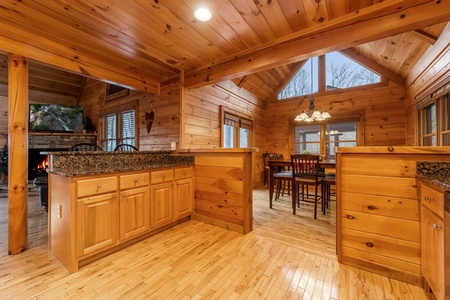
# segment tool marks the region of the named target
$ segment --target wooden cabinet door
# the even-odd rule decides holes
[[[422,208],[422,231],[421,229],[422,237],[422,272],[424,277],[427,281],[437,299],[444,299],[444,225],[443,220],[439,218],[423,205]]]
[[[77,257],[81,257],[98,251],[116,245],[118,241],[118,201],[116,192],[95,196],[94,196],[77,200],[77,217],[76,221],[77,227]]]
[[[144,233],[150,229],[150,195],[148,186],[124,191],[120,191],[119,213],[120,217],[120,240],[122,241],[139,235]]]
[[[192,178],[187,178],[175,181],[174,200],[174,219],[176,220],[180,218],[188,216],[192,213],[193,209],[193,189]]]
[[[173,181],[169,181],[171,182],[167,182],[151,185],[151,228],[155,228],[171,223],[173,220]]]

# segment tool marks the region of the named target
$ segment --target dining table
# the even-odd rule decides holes
[[[275,170],[282,168],[285,169],[291,169],[291,164],[292,164],[291,160],[270,160],[268,161],[269,173],[269,207],[272,208],[273,201],[274,185],[275,187],[274,176]],[[334,169],[336,168],[336,160],[334,159],[323,159],[319,161],[319,168],[323,168]],[[294,209],[295,204],[293,200],[292,203],[292,208]]]

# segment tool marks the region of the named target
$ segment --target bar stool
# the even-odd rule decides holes
[[[324,214],[326,213],[326,209],[330,207],[329,206],[331,199],[331,186],[335,186],[336,184],[336,178],[335,173],[328,173],[330,174],[326,174],[322,181],[322,190],[323,202],[322,209]]]

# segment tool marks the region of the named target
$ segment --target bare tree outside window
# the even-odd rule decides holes
[[[326,90],[340,89],[364,85],[379,82],[381,79],[379,74],[372,72],[372,71],[337,52],[333,52],[326,55]],[[317,75],[319,71],[317,59],[311,58],[304,65],[278,95],[278,99],[285,99],[312,94],[317,90]],[[311,77],[311,59],[313,59],[313,72]],[[311,80],[313,81],[311,85]]]

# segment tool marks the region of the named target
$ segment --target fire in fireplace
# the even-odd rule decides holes
[[[48,155],[45,153],[52,151],[67,151],[67,149],[29,149],[28,162],[28,179],[31,180],[35,179],[36,177],[43,176],[47,174],[48,162]]]

